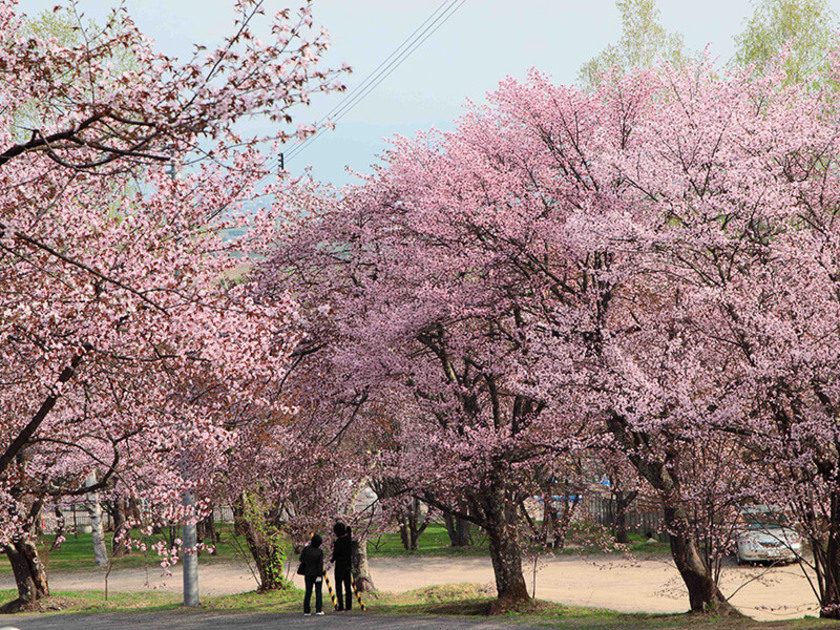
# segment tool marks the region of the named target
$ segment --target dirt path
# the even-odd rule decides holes
[[[634,561],[612,556],[563,556],[539,564],[536,576],[536,594],[539,598],[571,605],[605,608],[626,612],[682,612],[688,610],[689,602],[680,576],[673,564],[666,556],[637,557]],[[735,594],[730,601],[746,614],[760,620],[784,619],[819,614],[815,598],[799,565],[773,568],[726,567],[722,581],[722,590],[728,596]],[[488,558],[444,558],[410,557],[397,559],[376,559],[370,563],[375,586],[383,591],[400,592],[431,585],[458,582],[485,583],[493,593],[493,572]],[[526,567],[526,580],[531,591],[533,583],[533,565]]]
[[[574,605],[608,608],[626,612],[683,612],[689,607],[679,575],[671,562],[664,556],[641,557],[631,560],[613,556],[564,556],[539,564],[536,579],[536,593],[539,598]],[[815,599],[800,568],[795,565],[770,569],[760,568],[727,567],[722,582],[722,590],[728,596],[741,587],[730,601],[749,616],[763,620],[790,618],[818,614]],[[494,592],[492,569],[488,558],[417,557],[377,558],[370,560],[372,576],[377,589],[387,592],[401,592],[434,585],[464,582],[486,584],[490,593]],[[213,564],[200,566],[200,592],[204,597],[254,590],[256,583],[245,565]],[[164,579],[157,570],[134,569],[115,571],[109,576],[109,589],[116,591],[139,591],[150,586],[159,587],[164,583],[175,593],[181,593],[181,570],[177,566],[172,577]],[[103,590],[104,572],[58,573],[49,576],[52,590]],[[14,588],[12,577],[2,577],[0,588]],[[526,579],[531,589],[533,566],[526,568]]]

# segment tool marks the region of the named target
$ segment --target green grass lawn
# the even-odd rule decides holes
[[[370,541],[368,554],[372,557],[390,557],[415,554],[426,555],[483,555],[488,553],[486,538],[478,532],[474,537],[475,545],[462,548],[451,547],[445,527],[441,525],[430,525],[419,539],[420,548],[416,551],[406,551],[402,546],[399,533],[386,533]],[[92,534],[68,534],[59,551],[49,551],[55,537],[51,535],[44,536],[39,545],[41,556],[48,571],[67,571],[94,570]],[[215,556],[205,552],[201,555],[201,563],[226,562],[238,559],[247,560],[244,538],[234,535],[232,524],[216,524],[221,538],[215,547]],[[153,550],[146,553],[134,550],[130,555],[113,559],[113,570],[156,565],[161,561]],[[139,540],[143,540],[149,546],[157,540],[167,540],[165,534],[144,538],[137,530],[132,533]],[[0,561],[0,573],[11,571],[9,564]],[[106,533],[106,542],[110,553],[113,533]],[[287,557],[292,557],[291,545],[287,552]]]
[[[488,554],[487,537],[479,530],[473,529],[473,544],[467,547],[451,547],[444,524],[430,524],[419,538],[419,549],[411,551],[404,550],[398,533],[386,533],[370,540],[368,549],[370,557],[397,557],[405,555],[449,556],[480,556]],[[49,572],[96,570],[93,559],[92,534],[68,534],[59,551],[50,551],[54,536],[44,536],[39,545],[41,557]],[[201,563],[231,562],[235,560],[248,561],[243,537],[234,535],[232,524],[221,523],[216,526],[221,538],[215,548],[215,555],[203,551],[201,558]],[[145,553],[134,549],[130,555],[112,559],[112,570],[156,565],[161,561],[153,550]],[[643,536],[631,535],[630,551],[634,553],[668,553],[669,549],[667,543],[646,543]],[[576,543],[557,553],[602,553],[601,549],[594,545],[579,544],[587,537],[575,536]],[[166,533],[145,538],[136,530],[132,535],[149,545],[158,540],[167,540]],[[9,564],[0,561],[0,574],[12,572]],[[106,533],[106,542],[110,553],[112,533]],[[287,557],[292,557],[291,546],[287,552]],[[331,542],[328,536],[327,545]]]
[[[42,561],[49,572],[63,571],[97,570],[94,563],[92,534],[78,533],[77,535],[68,534],[60,549],[55,551],[49,551],[55,537],[51,535],[44,536],[39,542],[39,550]],[[228,562],[241,556],[243,540],[233,536],[232,525],[222,524],[217,527],[221,535],[221,542],[216,546],[215,553],[201,552],[201,563]],[[161,560],[153,550],[146,552],[134,549],[128,555],[112,559],[112,570],[157,565]],[[133,531],[132,536],[137,540],[146,543],[147,547],[159,540],[168,540],[166,534],[144,536],[138,531]],[[106,533],[106,544],[110,558],[113,533]],[[10,573],[11,569],[8,563],[0,562],[0,573]]]
[[[418,539],[418,550],[408,551],[403,548],[399,533],[387,533],[371,540],[368,551],[371,557],[389,557],[405,555],[464,556],[486,555],[488,551],[487,537],[477,528],[473,529],[473,545],[466,547],[451,547],[445,525],[431,523]],[[603,553],[603,550],[594,543],[587,544],[587,540],[596,538],[595,534],[589,535],[584,531],[576,531],[569,537],[573,542],[564,549],[555,551],[555,553],[571,554],[578,553]],[[630,534],[630,542],[627,547],[631,553],[669,553],[670,549],[667,543],[647,543],[645,537],[637,534]]]
[[[473,545],[466,547],[452,547],[445,526],[440,524],[430,524],[419,538],[417,550],[407,551],[403,547],[399,533],[386,533],[369,541],[368,552],[370,557],[389,557],[405,555],[484,555],[488,553],[487,538],[480,530],[473,531]]]

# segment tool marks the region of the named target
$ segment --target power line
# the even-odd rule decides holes
[[[452,8],[459,0],[444,0],[420,26],[416,29],[352,91],[345,96],[340,103],[327,113],[316,125],[321,129],[299,144],[292,147],[286,157],[292,158],[313,142],[324,131],[323,124],[326,120],[333,118],[339,119],[365,97],[369,92],[369,88],[377,86],[377,80],[385,79],[382,75],[398,65],[413,51],[408,50],[417,40],[425,35],[444,14]]]
[[[459,10],[466,0],[444,0],[422,24],[414,31],[382,62],[362,81],[353,93],[349,94],[323,118],[318,122],[319,127],[328,119],[335,123],[342,118],[363,100],[385,80],[418,48],[442,26]],[[326,130],[322,126],[321,129],[285,154],[285,158],[291,159],[299,154],[319,137]]]
[[[355,89],[358,91],[365,88],[368,82],[372,80],[377,73],[415,37],[415,35],[429,23],[447,3],[454,4],[454,0],[444,0],[422,24],[413,31],[395,50],[372,71],[364,79]],[[355,93],[349,91],[339,104],[327,113],[318,123],[320,125],[332,116],[348,102]]]

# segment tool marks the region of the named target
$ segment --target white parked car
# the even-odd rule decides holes
[[[752,562],[795,562],[800,558],[803,548],[803,538],[790,527],[783,512],[770,506],[757,505],[742,507],[740,515],[740,524],[736,537],[736,560],[739,565]]]

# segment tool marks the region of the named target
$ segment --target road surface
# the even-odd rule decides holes
[[[330,614],[319,617],[287,614],[225,614],[196,611],[177,611],[162,613],[143,613],[82,615],[26,616],[15,617],[14,624],[20,630],[208,630],[245,630],[290,629],[316,630],[321,628],[335,630],[429,630],[538,630],[537,626],[529,626],[514,622],[506,623],[489,619],[466,619],[446,617],[385,616],[361,613],[341,614]]]

